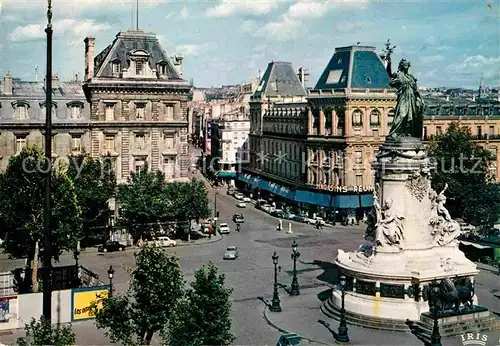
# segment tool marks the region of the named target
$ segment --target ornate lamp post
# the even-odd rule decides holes
[[[50,321],[52,308],[52,287],[51,283],[52,267],[51,258],[52,260],[51,245],[51,232],[50,228],[51,220],[51,182],[52,150],[51,146],[52,130],[51,126],[52,118],[52,38],[53,32],[51,20],[52,18],[52,8],[51,4],[52,0],[48,0],[47,16],[48,22],[45,30],[47,37],[47,60],[45,84],[46,101],[45,148],[45,162],[47,166],[45,181],[44,230],[43,268],[43,316]]]
[[[80,281],[79,268],[79,264],[80,246],[80,241],[77,241],[76,250],[75,248],[74,255],[76,271],[76,276],[75,281],[78,287],[80,287]]]
[[[347,344],[349,343],[349,339],[347,331],[348,331],[345,313],[346,313],[345,308],[345,294],[346,282],[346,278],[343,274],[340,278],[341,300],[340,322],[336,339],[336,343],[339,344]]]
[[[278,283],[277,278],[278,266],[277,268],[279,256],[274,252],[272,259],[274,266],[274,288],[272,302],[270,307],[270,311],[275,312],[281,312],[282,310],[281,306],[280,305],[280,301],[278,291]]]
[[[300,256],[300,252],[299,251],[298,253],[296,240],[294,238],[292,245],[292,252],[291,257],[293,261],[293,275],[291,287],[290,295],[295,296],[296,296],[300,295],[299,286],[297,278],[297,274],[296,265],[297,260]]]
[[[432,283],[430,286],[429,309],[431,313],[433,320],[433,327],[431,337],[431,346],[442,346],[441,341],[441,337],[439,331],[438,318],[439,320],[438,302],[440,291],[440,287],[439,283]]]
[[[112,267],[111,265],[107,272],[108,273],[109,283],[109,296],[111,297],[113,293],[113,277],[115,272]]]

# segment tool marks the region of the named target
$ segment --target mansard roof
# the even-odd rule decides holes
[[[271,61],[269,64],[255,92],[251,97],[284,96],[306,96],[306,91],[300,82],[296,72],[293,68],[291,62],[279,62]]]
[[[28,81],[21,80],[17,78],[12,78],[12,94],[6,95],[4,91],[3,79],[0,79],[0,97],[9,98],[40,98],[44,99],[46,94],[45,91],[44,82]],[[70,81],[66,82],[58,81],[56,85],[54,85],[52,91],[53,97],[60,99],[84,99],[85,96],[83,91],[81,82],[75,81]]]
[[[122,68],[129,68],[129,54],[145,52],[149,54],[149,63],[152,68],[156,68],[157,63],[165,63],[167,67],[167,73],[168,79],[173,79],[182,80],[174,65],[161,45],[155,34],[151,33],[146,33],[140,30],[130,30],[119,32],[113,42],[95,57],[94,61],[95,71],[95,77],[112,77],[112,63],[119,62]]]
[[[331,89],[342,89],[346,88],[353,89],[390,89],[389,83],[390,79],[386,70],[383,62],[372,46],[363,46],[358,45],[354,46],[335,48],[334,54],[325,68],[318,81],[314,89],[318,90]]]

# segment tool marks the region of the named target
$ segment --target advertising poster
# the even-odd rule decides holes
[[[91,307],[94,302],[97,302],[98,309],[102,308],[102,300],[108,298],[109,286],[101,286],[86,288],[80,288],[72,290],[72,321],[82,320],[95,318],[93,313]]]

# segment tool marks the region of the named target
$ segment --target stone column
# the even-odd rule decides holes
[[[307,114],[307,135],[312,135],[313,131],[313,114],[311,109],[309,108],[308,107]]]
[[[333,109],[331,113],[331,117],[332,121],[331,128],[332,134],[333,136],[337,136],[338,135],[337,130],[337,123],[338,121],[336,111]]]
[[[352,116],[350,107],[346,107],[345,111],[344,120],[344,136],[351,136],[352,122]]]
[[[324,136],[325,134],[325,115],[323,110],[321,107],[319,114],[319,126],[318,135]]]
[[[354,276],[353,281],[353,292],[356,292],[356,284],[357,280]]]
[[[380,288],[380,283],[378,280],[375,284],[376,288],[375,298],[378,299],[380,299],[381,295]]]

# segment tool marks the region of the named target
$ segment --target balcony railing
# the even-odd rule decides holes
[[[480,135],[471,135],[472,139],[477,140],[500,140],[500,134],[492,134],[494,135],[488,134],[482,134]],[[423,141],[428,141],[433,139],[436,135],[427,135],[423,136]]]

